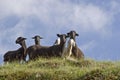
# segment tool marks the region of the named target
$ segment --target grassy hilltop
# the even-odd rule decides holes
[[[91,60],[81,60],[77,61],[71,60],[66,60],[59,58],[53,58],[49,59],[41,58],[38,60],[29,62],[29,63],[22,64],[14,63],[5,65],[0,67],[0,80],[120,80],[120,62],[109,62],[103,61],[103,62]]]

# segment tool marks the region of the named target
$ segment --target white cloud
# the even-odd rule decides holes
[[[76,22],[74,23],[81,26],[80,27],[83,29],[81,30],[93,32],[94,31],[99,33],[102,34],[102,32],[105,28],[107,23],[108,25],[110,18],[111,17],[107,17],[110,15],[107,15],[106,11],[105,11],[98,7],[90,4],[90,5],[85,6],[87,5],[79,6],[75,7],[75,19],[72,19]]]
[[[80,5],[68,3],[63,3],[59,0],[41,0],[35,0],[37,1],[31,0],[19,0],[21,1],[15,0],[12,1],[8,0],[2,0],[1,2],[0,0],[1,6],[0,11],[2,12],[2,16],[4,15],[6,17],[8,15],[14,14],[20,17],[28,17],[32,15],[38,16],[40,20],[47,24],[51,24],[55,25],[59,27],[64,27],[70,24],[72,25],[68,27],[72,29],[76,28],[79,29],[79,28],[84,30],[85,31],[93,30],[99,32],[97,33],[101,33],[100,30],[104,29],[105,25],[109,23],[110,17],[107,13],[106,11],[102,10],[103,9],[99,7],[92,4],[86,5],[84,5],[80,4]]]

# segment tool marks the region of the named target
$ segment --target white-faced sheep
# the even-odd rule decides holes
[[[24,60],[25,62],[25,55],[24,54],[26,49],[26,45],[25,42],[26,38],[20,37],[18,37],[16,41],[16,44],[20,44],[21,46],[22,47],[18,49],[13,51],[9,51],[6,53],[5,53],[3,57],[4,57],[4,62],[6,63],[7,62],[20,61]]]
[[[70,57],[72,55],[77,58],[79,59],[83,59],[84,58],[84,54],[83,53],[78,47],[76,43],[75,37],[80,35],[78,34],[74,31],[71,31],[68,33],[67,34],[70,38],[68,42],[67,51],[69,53],[68,57]]]

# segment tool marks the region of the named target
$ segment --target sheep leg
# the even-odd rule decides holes
[[[26,62],[25,56],[23,54],[20,60],[20,62],[21,64]]]
[[[64,58],[65,56],[66,50],[65,47],[61,57]]]
[[[68,56],[69,58],[72,54],[72,45],[71,45],[68,50],[69,54]]]

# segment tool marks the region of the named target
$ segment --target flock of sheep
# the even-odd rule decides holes
[[[13,61],[26,62],[26,56],[29,55],[29,60],[34,60],[38,58],[39,57],[47,57],[45,58],[54,57],[63,57],[61,58],[71,57],[72,55],[76,58],[78,59],[82,59],[84,58],[84,54],[83,53],[78,47],[76,43],[75,37],[78,36],[80,36],[75,32],[77,31],[70,31],[69,33],[65,34],[57,34],[58,38],[54,44],[55,45],[49,46],[42,46],[40,43],[40,39],[41,39],[43,38],[38,35],[37,35],[31,39],[34,39],[35,41],[35,45],[33,45],[27,48],[26,45],[25,40],[27,39],[23,37],[18,37],[16,40],[16,44],[20,44],[21,47],[18,49],[13,51],[9,51],[6,53],[5,53],[3,57],[4,57],[4,63],[13,62]],[[68,43],[67,48],[65,46],[66,40],[68,37],[69,39]]]

